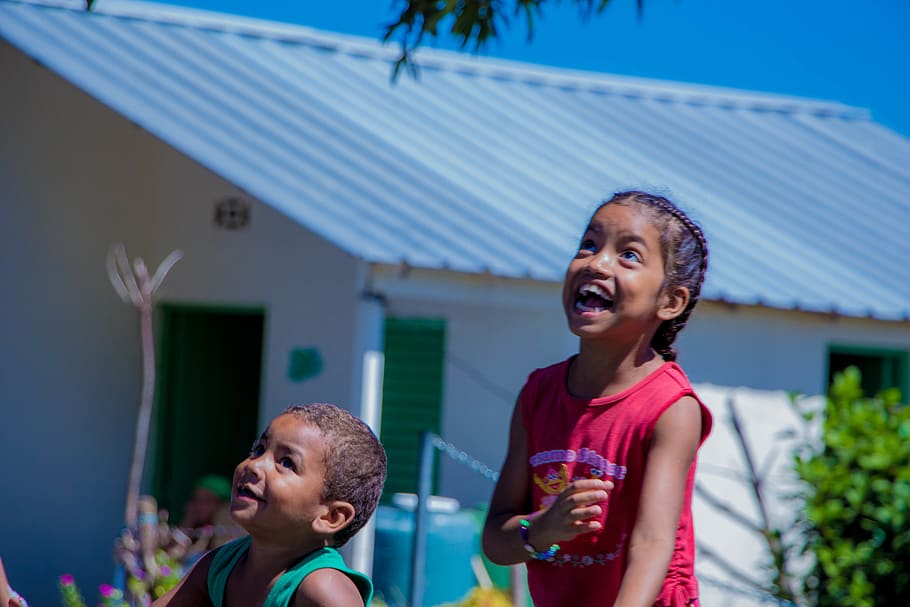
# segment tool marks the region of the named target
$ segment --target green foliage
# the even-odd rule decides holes
[[[542,16],[542,7],[547,0],[513,0],[509,2],[502,0],[398,0],[397,5],[403,5],[395,21],[386,26],[384,40],[388,41],[397,34],[401,43],[402,53],[394,68],[393,79],[397,76],[402,67],[407,68],[411,75],[416,75],[415,65],[410,60],[411,53],[422,44],[426,35],[437,38],[443,23],[448,29],[448,34],[455,38],[463,49],[471,46],[475,52],[484,49],[489,41],[498,39],[501,29],[511,27],[510,19],[523,17],[526,23],[528,40],[532,40],[536,19]],[[583,18],[602,13],[611,0],[573,0]],[[643,9],[643,0],[635,0],[640,16]],[[514,4],[512,10],[508,11],[508,4]]]
[[[899,390],[888,390],[871,399],[863,396],[859,371],[852,367],[836,377],[828,397],[821,429],[821,445],[807,446],[795,454],[795,470],[807,486],[804,519],[808,534],[808,548],[815,556],[815,569],[807,580],[807,591],[819,607],[882,607],[904,604],[910,588],[910,442],[910,407],[901,405]],[[808,420],[813,418],[812,412],[803,412]]]

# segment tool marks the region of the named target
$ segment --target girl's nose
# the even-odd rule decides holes
[[[603,275],[607,275],[612,274],[613,262],[613,257],[607,252],[600,252],[590,258],[588,266],[590,271]]]

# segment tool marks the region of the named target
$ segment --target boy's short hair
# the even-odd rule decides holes
[[[325,439],[325,473],[322,500],[341,500],[349,503],[354,507],[355,515],[351,523],[334,536],[334,546],[342,546],[365,525],[377,507],[386,477],[386,454],[379,440],[365,423],[349,412],[335,405],[324,403],[290,405],[283,413],[296,416],[319,430]]]

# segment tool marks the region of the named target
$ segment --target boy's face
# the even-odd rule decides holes
[[[313,535],[313,523],[327,508],[321,497],[323,492],[326,454],[324,438],[320,431],[294,415],[284,414],[274,419],[254,445],[248,457],[237,466],[234,472],[231,511],[233,519],[252,535],[277,538],[286,541],[296,537]]]

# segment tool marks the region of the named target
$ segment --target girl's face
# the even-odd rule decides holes
[[[610,203],[600,208],[594,215],[581,240],[577,254],[568,266],[563,289],[563,303],[570,330],[581,338],[625,337],[631,340],[650,334],[664,320],[662,311],[667,299],[663,294],[664,270],[664,258],[661,250],[660,235],[650,220],[648,212],[635,204],[630,205]]]
[[[294,415],[286,414],[276,417],[254,445],[248,457],[237,466],[234,473],[231,512],[235,521],[254,536],[258,533],[285,539],[312,533],[312,524],[327,508],[322,499],[325,471],[325,441],[320,431]]]

